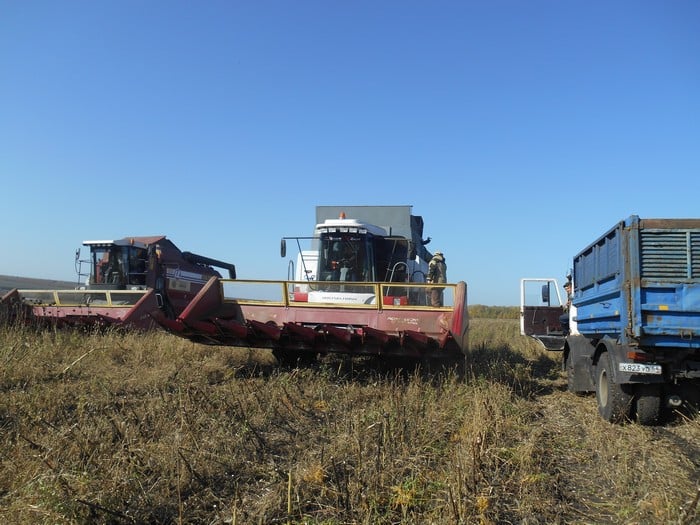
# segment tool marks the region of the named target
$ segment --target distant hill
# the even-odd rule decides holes
[[[74,289],[77,285],[77,281],[65,281],[33,278],[14,276],[0,275],[0,296],[15,288],[22,289]]]

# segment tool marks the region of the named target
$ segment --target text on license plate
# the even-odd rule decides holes
[[[661,365],[655,364],[626,363],[625,363],[619,363],[619,370],[623,372],[642,374],[651,374],[658,375],[662,374],[662,369]]]

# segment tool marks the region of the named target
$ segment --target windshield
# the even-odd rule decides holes
[[[146,278],[147,254],[146,249],[129,246],[113,246],[91,246],[91,267],[90,284],[105,285],[146,285]]]
[[[354,233],[335,233],[331,234],[322,234],[320,242],[318,280],[333,281],[371,281],[375,280],[374,268],[372,262],[372,251],[368,236]]]

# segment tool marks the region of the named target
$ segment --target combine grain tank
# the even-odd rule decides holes
[[[281,255],[286,258],[288,244],[296,244],[299,253],[289,263],[288,280],[240,280],[212,278],[175,320],[158,314],[159,323],[175,334],[201,343],[262,348],[269,348],[282,362],[313,358],[318,354],[333,352],[352,355],[386,355],[428,358],[460,358],[467,349],[468,318],[466,286],[465,282],[434,284],[426,284],[426,273],[431,255],[424,246],[422,217],[411,215],[411,206],[317,207],[317,223],[311,236],[282,238]],[[434,288],[442,291],[444,306],[430,307],[427,296]]]
[[[157,311],[165,317],[174,318],[184,309],[211,277],[222,277],[212,266],[228,270],[230,278],[236,278],[234,265],[179,250],[166,236],[132,237],[116,240],[85,241],[83,245],[89,247],[89,259],[80,260],[79,251],[76,255],[76,268],[81,284],[72,289],[37,290],[13,289],[0,300],[0,318],[7,320],[21,319],[32,322],[48,322],[59,325],[116,325],[145,329],[157,326],[151,315]],[[90,269],[83,273],[85,264]]]

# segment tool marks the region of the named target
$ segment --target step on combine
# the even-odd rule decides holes
[[[76,269],[79,283],[75,288],[50,290],[14,289],[0,299],[0,320],[7,322],[49,323],[58,326],[105,326],[116,325],[140,329],[148,329],[159,326],[154,320],[155,311],[162,318],[176,318],[211,278],[220,278],[221,274],[212,267],[227,270],[229,278],[235,279],[235,265],[187,252],[182,252],[164,236],[130,237],[117,240],[84,241],[83,245],[89,248],[89,259],[80,259],[80,249],[76,253]],[[86,265],[90,270],[83,271]]]
[[[361,206],[339,207],[321,206],[316,209],[316,225],[311,237],[284,237],[281,243],[281,257],[287,257],[287,245],[291,240],[298,248],[298,256],[289,260],[287,280],[238,280],[212,277],[181,313],[173,318],[160,309],[153,315],[159,323],[174,334],[204,344],[267,348],[282,362],[310,361],[319,354],[377,355],[428,358],[462,358],[467,351],[468,331],[467,291],[465,282],[432,284],[426,282],[428,264],[432,256],[425,246],[430,240],[422,240],[423,222],[421,217],[411,215],[411,206]],[[433,291],[440,291],[440,306],[432,306],[429,297]]]

